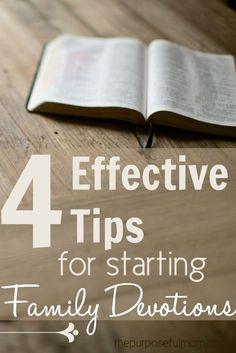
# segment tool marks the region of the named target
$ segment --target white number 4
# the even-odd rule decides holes
[[[10,224],[14,225],[19,224],[33,225],[33,247],[36,248],[51,247],[51,225],[61,224],[62,211],[56,210],[51,210],[51,160],[50,155],[32,155],[30,159],[19,178],[10,195],[3,207],[1,211],[1,220],[2,224]],[[19,205],[31,182],[33,183],[33,210],[18,210]]]

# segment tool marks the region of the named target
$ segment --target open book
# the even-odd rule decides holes
[[[91,38],[62,35],[46,45],[27,104],[27,109],[32,112],[121,119],[136,123],[153,123],[220,134],[236,136],[236,78],[234,58],[230,55],[216,55],[192,50],[165,40],[155,40],[147,47],[141,42],[135,39],[127,38]]]

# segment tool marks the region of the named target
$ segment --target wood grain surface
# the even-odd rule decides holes
[[[151,153],[140,150],[147,138],[147,129],[121,122],[93,120],[84,118],[75,118],[29,114],[24,107],[43,44],[61,33],[69,33],[78,35],[107,37],[112,36],[125,36],[136,37],[147,43],[156,38],[165,38],[194,49],[218,53],[229,53],[236,56],[236,13],[219,0],[73,0],[0,0],[0,181],[0,203],[1,207],[12,189],[19,175],[32,153],[51,153],[54,159],[53,172],[53,203],[67,207],[71,175],[71,156],[83,153],[90,155],[119,153],[124,162],[135,160],[141,167],[153,160]],[[88,337],[81,338],[83,353],[92,352],[110,353],[127,351],[122,348],[117,349],[112,342],[117,337],[136,337],[140,335],[156,338],[156,332],[161,330],[162,336],[166,338],[171,332],[184,338],[201,338],[204,334],[212,340],[221,336],[232,349],[235,327],[226,322],[214,322],[207,326],[195,323],[183,326],[174,322],[151,324],[116,324],[103,322],[96,337],[88,345]],[[235,267],[232,259],[227,263],[227,254],[234,256],[235,242],[234,238],[235,180],[232,181],[232,193],[225,193],[221,205],[217,204],[217,198],[211,213],[211,232],[203,232],[199,245],[200,252],[206,248],[206,255],[216,257],[223,252],[222,266],[218,262],[215,271],[211,270],[212,287],[203,293],[214,298],[218,297],[214,279],[217,275],[218,280],[233,290],[234,285],[230,278],[235,278]],[[223,159],[226,155],[226,160],[234,166],[235,158],[227,156],[224,148],[236,147],[236,139],[190,132],[162,127],[156,127],[154,135],[154,148],[161,149],[173,156],[178,152],[192,147],[212,148],[212,160]],[[0,351],[5,353],[10,346],[10,352],[40,352],[47,347],[47,352],[78,352],[78,347],[67,347],[45,335],[43,340],[17,336],[14,341],[7,336],[1,339]],[[21,256],[11,268],[11,257],[1,260],[1,268],[7,268],[5,281],[9,276],[14,276],[17,264],[30,271],[27,259],[30,254],[21,250],[22,242],[18,238],[18,230],[8,230],[1,228],[3,236],[0,243],[3,248],[6,234],[12,234],[9,250],[14,241],[18,244]],[[189,238],[181,233],[183,229],[177,231],[179,244],[173,234],[162,243],[175,246],[177,250],[181,250],[181,243],[188,254],[194,249],[196,233],[186,206],[186,226],[190,232]],[[208,193],[203,197],[195,198],[194,208],[196,212],[195,223],[199,218],[202,222],[199,231],[203,230],[207,217]],[[120,194],[120,209],[123,202],[138,203],[145,199],[141,191],[136,200],[127,200],[126,195]],[[1,323],[1,331],[7,330],[11,327],[27,329],[27,324],[19,323],[15,324]],[[219,345],[211,351],[191,349],[190,353],[201,352],[223,352],[222,347]],[[162,225],[164,230],[168,231],[168,220],[163,209]],[[38,323],[39,329],[55,327],[52,323]],[[151,235],[149,243],[153,246],[162,238]],[[170,208],[178,208],[179,200],[177,196]],[[150,217],[162,209],[157,205],[152,210]],[[63,245],[73,249],[73,244],[71,240]],[[112,208],[111,200],[107,200],[107,210]],[[174,219],[182,216],[179,208]],[[214,224],[213,209],[218,218]],[[194,149],[190,156],[197,158]],[[150,234],[153,230],[149,218]],[[189,197],[190,202],[194,197],[190,192]],[[168,209],[167,200],[163,194],[163,198]],[[226,228],[228,234],[221,238]],[[231,353],[235,350],[227,350],[223,353]],[[71,205],[77,201],[70,198]],[[51,281],[48,275],[43,280]],[[154,290],[152,285],[147,292]],[[86,206],[86,197],[83,201]],[[169,285],[164,283],[163,288]]]

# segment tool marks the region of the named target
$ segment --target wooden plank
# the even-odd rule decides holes
[[[77,16],[78,20],[83,20],[83,22],[89,23],[93,30],[96,34],[103,37],[118,36],[124,36],[137,37],[143,41],[148,43],[158,35],[158,29],[148,22],[141,16],[131,10],[119,1],[115,0],[114,1],[106,0],[99,1],[89,0],[86,1],[80,0],[75,1],[71,0],[60,0]],[[92,7],[93,11],[90,11]]]
[[[230,9],[225,5],[215,0],[211,0],[206,2],[195,0],[184,0],[180,3],[174,0],[150,0],[146,1],[140,0],[120,0],[123,4],[142,17],[155,28],[161,32],[165,38],[190,47],[190,48],[207,51],[236,54],[236,13]]]

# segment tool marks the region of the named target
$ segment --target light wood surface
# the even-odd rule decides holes
[[[0,24],[1,64],[1,122],[1,144],[11,146],[14,156],[19,145],[30,150],[48,148],[54,149],[58,146],[69,151],[73,150],[84,145],[93,146],[107,146],[138,147],[143,140],[144,131],[140,133],[140,129],[121,122],[107,122],[70,119],[48,118],[28,114],[25,110],[24,105],[43,44],[53,38],[60,33],[71,33],[79,35],[98,36],[132,36],[137,37],[147,43],[156,38],[165,38],[195,49],[236,55],[236,13],[218,0],[203,1],[199,0],[183,0],[180,4],[173,0],[158,1],[152,0],[145,1],[137,0],[122,1],[68,0],[49,1],[45,0],[29,0],[25,1],[6,0],[1,2]],[[178,146],[206,146],[210,147],[219,146],[235,146],[235,140],[222,137],[216,137],[158,127],[155,134],[155,146],[159,147]]]
[[[53,200],[54,208],[60,206],[65,209],[77,204],[78,197],[70,194],[71,176],[71,156],[80,154],[95,155],[119,154],[124,163],[136,162],[141,168],[159,156],[140,149],[148,137],[145,129],[120,122],[43,116],[26,113],[25,103],[43,44],[62,32],[90,36],[126,36],[137,37],[147,43],[156,38],[165,38],[196,49],[218,53],[229,53],[236,56],[236,13],[219,0],[119,0],[2,0],[0,4],[0,157],[0,204],[1,208],[25,165],[32,153],[51,153],[53,158]],[[155,128],[154,145],[161,156],[167,155],[174,156],[190,147],[217,148],[205,155],[213,161],[222,160],[228,163],[233,175],[231,189],[223,195],[220,204],[218,195],[213,197],[207,193],[199,195],[188,193],[185,199],[179,194],[169,206],[169,197],[163,193],[160,198],[145,196],[143,189],[134,197],[129,197],[120,191],[117,203],[119,210],[126,203],[122,212],[132,212],[132,206],[143,202],[146,208],[146,220],[151,247],[159,246],[176,249],[179,254],[184,251],[190,256],[196,250],[214,259],[221,258],[221,262],[212,262],[209,269],[210,287],[202,289],[202,294],[218,300],[220,296],[216,282],[220,281],[225,289],[229,289],[231,296],[235,295],[235,265],[233,261],[235,254],[235,241],[234,237],[235,221],[235,157],[222,148],[236,147],[236,139],[206,135],[161,127]],[[156,332],[162,331],[162,337],[167,338],[172,331],[183,338],[202,338],[204,332],[210,340],[220,336],[232,346],[235,331],[229,323],[217,322],[208,325],[202,324],[149,323],[144,326],[137,324],[114,324],[104,322],[99,329],[97,336],[91,340],[90,346],[86,337],[81,338],[81,346],[67,347],[46,337],[48,346],[54,346],[49,352],[78,351],[78,347],[82,348],[83,353],[96,351],[104,353],[118,352],[112,340],[118,337],[123,338],[136,337],[140,335],[157,339]],[[17,268],[23,268],[26,278],[30,279],[32,275],[28,260],[35,261],[32,252],[27,246],[29,238],[23,237],[24,232],[30,236],[30,230],[26,227],[15,229],[1,226],[1,234],[0,247],[6,251],[0,262],[6,276],[1,278],[6,282],[11,278],[17,278]],[[44,349],[43,341],[20,337],[11,341],[11,352],[38,352]],[[44,255],[43,270],[53,257],[54,262],[59,249],[67,248],[72,251],[74,247],[73,238],[58,242],[52,252],[40,253],[35,257],[37,273],[43,272],[40,264]],[[205,151],[197,152],[193,149],[189,153],[193,159],[204,162]],[[89,206],[98,199],[93,194],[90,199],[82,196],[81,204]],[[156,236],[152,220],[159,214],[160,233]],[[112,207],[112,200],[104,193],[103,197],[105,208],[109,211]],[[10,343],[7,335],[1,342],[0,352],[5,352]],[[156,287],[142,280],[150,296]],[[60,234],[68,232],[75,225],[66,223]],[[195,217],[191,218],[191,211],[185,203],[187,199],[195,213]],[[171,284],[164,281],[160,287],[164,292]],[[41,282],[50,282],[50,273],[47,273]],[[19,252],[17,258],[13,261],[16,244]],[[10,324],[2,323],[1,330],[7,330]],[[64,295],[62,287],[56,287],[59,295]],[[84,254],[91,251],[90,247],[81,249]],[[20,327],[26,328],[23,323],[17,323],[16,330]],[[39,324],[39,327],[49,327],[54,324]],[[219,346],[211,352],[223,352]],[[30,202],[30,194],[24,201],[26,205]],[[102,260],[102,253],[98,249],[97,256]],[[147,246],[143,250],[146,255],[150,251]],[[96,290],[92,284],[91,288],[94,295]],[[191,348],[190,353],[200,352]],[[206,225],[210,217],[208,233]],[[55,298],[48,294],[49,301]],[[186,217],[185,231],[183,217]],[[166,218],[169,211],[171,219]],[[65,282],[70,285],[69,277]],[[232,353],[229,349],[223,353]],[[122,246],[116,252],[122,251]],[[129,204],[131,209],[127,210]]]

